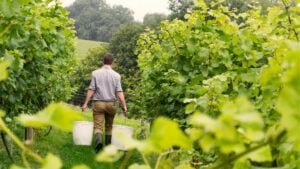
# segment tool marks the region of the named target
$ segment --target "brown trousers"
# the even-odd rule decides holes
[[[106,135],[110,135],[112,134],[112,130],[113,122],[115,116],[116,110],[117,105],[116,102],[109,102],[95,101],[93,104],[93,112],[94,128],[94,132],[95,134],[98,133],[102,134],[103,133],[104,123],[105,125],[105,133]]]

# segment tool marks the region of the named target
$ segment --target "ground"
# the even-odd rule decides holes
[[[118,168],[122,162],[122,159],[112,164],[99,163],[95,161],[95,153],[92,146],[82,146],[74,145],[73,142],[72,133],[68,133],[55,129],[52,130],[48,136],[43,136],[47,132],[47,128],[37,130],[34,143],[32,147],[33,150],[44,157],[48,151],[58,156],[62,159],[63,163],[63,169],[68,169],[75,165],[84,164],[88,166],[92,169],[96,168],[101,169]],[[125,120],[122,116],[117,116],[115,120],[115,124],[120,124],[130,126],[134,128],[134,137],[138,137],[141,128],[139,120],[127,119]],[[4,169],[8,168],[12,163],[8,157],[4,148],[2,142],[0,142],[0,169]],[[13,156],[17,165],[23,166],[22,163],[20,152],[16,145],[12,145],[13,152]],[[131,158],[129,159],[128,164],[139,162],[142,163],[142,159],[138,152],[134,151]],[[14,130],[19,137],[23,139],[23,128],[14,123]],[[91,119],[91,111],[83,114],[89,119]],[[31,168],[37,168],[36,166]]]
[[[93,48],[95,48],[103,44],[106,44],[103,42],[93,41],[89,40],[77,39],[76,44],[76,56],[78,59],[82,59],[83,58],[87,55],[89,50]]]

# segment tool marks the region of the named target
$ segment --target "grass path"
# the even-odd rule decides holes
[[[95,161],[95,153],[92,146],[79,146],[73,144],[73,138],[72,133],[63,132],[59,130],[53,129],[48,136],[41,136],[46,132],[46,128],[38,131],[38,133],[36,134],[34,146],[31,148],[36,152],[44,157],[48,151],[58,156],[62,159],[63,165],[63,169],[68,169],[75,165],[84,164],[88,166],[92,169],[114,169],[119,167],[122,161],[122,159],[113,164],[99,163]],[[134,128],[134,136],[137,137],[140,127],[140,121],[128,119],[126,120],[119,116],[115,117],[115,124],[123,124],[130,126]],[[1,142],[0,145],[0,169],[9,168],[11,162],[8,157]],[[138,152],[133,152],[132,157],[128,160],[128,165],[134,163],[142,163],[142,159]],[[16,146],[13,146],[13,155],[15,159],[15,163],[22,166],[22,163],[20,153]],[[19,128],[15,131],[20,138],[23,138],[23,130]],[[89,119],[91,119],[91,113],[83,113]],[[33,168],[38,168],[36,167],[33,166]]]

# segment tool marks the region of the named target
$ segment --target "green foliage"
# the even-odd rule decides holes
[[[186,131],[187,138],[180,130],[178,124],[165,118],[159,118],[155,121],[149,139],[142,141],[138,141],[123,135],[118,135],[119,139],[122,139],[127,149],[138,149],[142,154],[146,155],[150,153],[158,153],[160,154],[155,165],[155,169],[169,166],[168,168],[174,168],[174,166],[182,167],[195,168],[185,163],[186,158],[178,161],[172,161],[172,167],[167,164],[163,159],[167,155],[177,152],[169,148],[173,146],[179,146],[183,148],[186,146],[190,149],[190,143],[193,142],[195,147],[199,146],[205,151],[214,153],[217,159],[207,164],[204,160],[200,167],[212,169],[223,168],[231,168],[240,169],[251,168],[270,167],[271,162],[276,163],[272,167],[292,168],[296,169],[299,163],[299,156],[300,151],[297,149],[291,150],[288,146],[297,148],[299,140],[294,140],[299,136],[295,131],[299,127],[294,125],[300,123],[299,117],[296,119],[294,124],[288,125],[285,122],[282,127],[287,129],[288,134],[279,130],[274,131],[276,136],[267,135],[268,132],[274,132],[272,128],[266,130],[263,119],[260,113],[256,111],[254,106],[244,97],[238,97],[236,100],[227,102],[222,106],[221,114],[216,118],[200,113],[196,113],[189,118],[189,127]],[[119,158],[120,154],[112,144],[105,150],[100,153],[97,158],[101,161],[115,160]],[[144,159],[145,165],[135,164],[131,165],[132,168],[137,167],[152,168],[145,157]],[[272,147],[280,145],[279,151],[281,151],[279,158],[272,150]],[[281,99],[281,95],[278,99],[277,105],[285,104],[287,102]],[[294,106],[288,109],[292,112],[298,112],[298,108]],[[289,60],[291,64],[296,63],[296,60]],[[295,70],[295,67],[288,69],[288,72]],[[286,74],[283,78],[293,77]],[[299,74],[297,71],[297,80],[299,80]],[[298,85],[291,88],[299,88]],[[295,96],[299,97],[299,91]],[[300,51],[296,53],[299,57]],[[281,146],[286,147],[281,150]],[[284,89],[281,94],[285,93]],[[115,151],[107,151],[109,149]],[[189,160],[193,160],[190,156]]]
[[[144,26],[138,23],[133,23],[129,24],[125,24],[119,27],[110,40],[109,47],[109,51],[114,54],[115,58],[116,58],[116,62],[119,67],[117,68],[120,73],[123,73],[127,75],[130,74],[130,75],[137,71],[137,55],[135,54],[135,50],[137,45],[136,43],[138,39],[140,34],[144,31]]]
[[[118,151],[117,147],[113,146],[106,146],[102,152],[101,154],[97,155],[96,160],[100,162],[110,162],[110,163],[114,162],[118,160],[122,157],[123,153],[122,152],[118,152]]]
[[[169,17],[172,21],[174,19],[185,20],[185,15],[187,14],[188,10],[192,10],[194,7],[194,1],[192,0],[169,0],[169,8],[171,12],[171,15],[170,13]]]
[[[145,113],[145,118],[154,118],[161,115],[170,117],[179,123],[190,135],[192,140],[200,145],[200,149],[216,159],[211,168],[217,168],[224,166],[229,168],[254,165],[263,166],[294,166],[298,163],[298,159],[291,163],[286,160],[281,161],[282,155],[286,158],[300,155],[297,151],[299,136],[295,129],[299,124],[299,116],[294,112],[299,112],[299,106],[295,103],[299,102],[299,90],[289,89],[290,83],[298,87],[299,74],[294,72],[291,65],[297,65],[296,60],[290,61],[287,52],[293,49],[295,45],[286,42],[287,40],[298,41],[299,23],[300,18],[296,11],[300,8],[286,2],[282,5],[290,8],[271,7],[266,14],[258,8],[254,8],[245,13],[238,14],[234,11],[230,11],[220,3],[212,3],[208,5],[203,1],[199,0],[196,3],[200,9],[186,16],[186,22],[176,20],[163,23],[159,31],[149,31],[141,36],[138,42],[139,48],[139,65],[142,72],[141,85],[134,91],[142,97],[136,102],[137,114]],[[295,146],[294,151],[288,151],[293,155],[288,155],[276,146],[282,143]],[[193,112],[198,112],[187,121],[187,117]],[[291,83],[287,79],[286,74],[291,74]],[[211,161],[203,161],[210,166]],[[287,139],[284,131],[287,130]]]
[[[6,60],[9,64],[8,73],[10,75],[6,81],[0,82],[0,88],[1,92],[0,99],[1,104],[0,107],[4,110],[11,116],[20,113],[33,113],[43,108],[49,103],[53,101],[63,101],[70,97],[73,90],[70,83],[69,78],[73,71],[72,65],[74,65],[73,55],[74,53],[74,32],[72,29],[72,21],[67,18],[67,13],[65,9],[59,5],[49,5],[50,1],[43,1],[43,2],[31,0],[23,1],[1,1],[0,22],[0,61]]]
[[[143,19],[143,23],[145,26],[151,28],[149,29],[154,29],[158,27],[162,21],[167,20],[167,16],[164,14],[157,13],[154,13],[150,14],[146,14]]]
[[[140,91],[143,95],[141,103],[142,111],[145,111],[147,117],[155,117],[160,115],[164,115],[177,120],[184,124],[184,120],[187,116],[185,112],[190,113],[195,109],[199,109],[205,113],[216,116],[220,113],[219,106],[229,99],[232,99],[241,94],[246,96],[251,99],[263,114],[264,118],[270,118],[274,119],[278,118],[278,113],[274,109],[275,99],[278,94],[278,90],[269,91],[268,87],[262,87],[260,83],[260,75],[263,69],[275,55],[274,51],[278,51],[277,56],[284,54],[287,50],[279,41],[284,38],[296,40],[293,29],[296,31],[299,18],[296,13],[291,11],[290,14],[295,22],[291,25],[286,18],[280,16],[287,12],[276,7],[281,12],[276,12],[277,18],[271,10],[266,16],[261,14],[260,10],[254,10],[238,15],[219,4],[215,4],[214,9],[209,9],[202,0],[202,8],[206,8],[206,10],[197,10],[192,14],[187,16],[188,20],[186,22],[175,20],[171,22],[164,22],[159,32],[150,31],[142,35],[138,42],[139,48],[139,63],[142,73],[142,80],[141,85],[136,91]],[[275,20],[282,26],[270,25]],[[246,21],[239,23],[241,16]],[[184,105],[188,102],[191,102],[186,109]],[[188,101],[184,102],[185,98],[192,98]],[[266,19],[267,16],[270,20]]]
[[[72,131],[74,121],[78,121],[83,120],[82,116],[77,112],[63,104],[64,103],[61,103],[57,104],[51,104],[45,109],[34,115],[23,114],[19,115],[18,120],[23,126],[30,127],[34,127],[39,128],[47,126],[53,126],[57,128],[61,129],[65,131]]]
[[[52,154],[48,154],[46,157],[45,161],[43,165],[42,169],[60,169],[62,167],[62,163],[60,159],[61,158],[59,158],[56,156]]]
[[[0,77],[0,81],[3,80],[5,80],[7,77],[8,76],[7,69],[9,65],[9,62],[7,61],[3,61],[5,62],[0,62],[0,70],[1,74]]]
[[[108,42],[112,35],[120,25],[133,22],[134,20],[133,16],[133,12],[126,8],[122,6],[118,5],[111,7],[107,4],[105,0],[76,0],[72,5],[67,8],[70,12],[69,16],[75,20],[75,26],[78,38],[99,41]]]
[[[282,117],[281,120],[281,125],[285,128],[287,129],[289,141],[295,144],[294,145],[295,150],[300,151],[300,140],[299,131],[295,130],[299,125],[300,113],[299,115],[300,108],[300,104],[299,106],[300,99],[299,95],[300,91],[300,78],[299,65],[300,67],[299,55],[300,51],[299,50],[292,53],[284,60],[291,67],[285,72],[285,76],[282,77],[283,88],[279,96],[277,107],[278,111],[280,112]]]
[[[168,119],[160,118],[158,118],[154,123],[152,130],[152,133],[150,134],[150,138],[149,138],[153,145],[158,151],[162,150],[166,151],[168,149],[172,148],[172,146],[177,146],[181,147],[185,149],[190,149],[191,147],[191,143],[180,129],[177,123],[174,122]],[[166,136],[166,132],[168,136],[167,138]]]

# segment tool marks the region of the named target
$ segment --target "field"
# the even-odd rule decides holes
[[[77,39],[76,46],[76,57],[79,59],[81,59],[85,57],[90,49],[95,48],[103,44],[107,44],[103,42],[92,41],[90,40]]]

